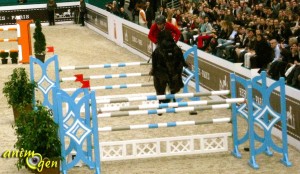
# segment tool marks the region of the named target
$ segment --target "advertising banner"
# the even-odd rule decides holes
[[[124,24],[122,25],[123,35],[123,43],[137,50],[150,57],[150,56],[152,53],[152,46],[151,42],[148,38],[148,35]]]
[[[88,9],[87,16],[88,17],[87,24],[88,22],[91,26],[92,25],[101,31],[107,34],[108,34],[108,20],[107,16],[106,16],[95,11],[90,9]]]
[[[27,20],[31,19],[36,20],[38,19],[43,23],[48,21],[47,11],[46,8],[33,8],[29,9],[22,9],[6,10],[2,10],[0,13],[0,25],[15,25],[16,23],[16,17],[18,16],[22,18],[20,19]],[[78,6],[61,6],[63,7],[58,7],[55,11],[55,21],[57,22],[70,21],[74,21],[75,17],[75,16],[78,12]]]

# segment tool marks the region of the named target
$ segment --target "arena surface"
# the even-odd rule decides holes
[[[123,174],[148,174],[152,173],[159,174],[200,174],[204,173],[215,174],[255,174],[259,173],[270,174],[300,174],[300,153],[293,147],[289,145],[289,159],[294,165],[288,169],[279,162],[281,155],[276,153],[271,158],[262,154],[257,156],[257,162],[260,166],[260,170],[255,170],[248,166],[247,162],[249,157],[249,153],[242,150],[244,146],[239,147],[244,158],[240,159],[235,158],[229,153],[231,151],[220,153],[157,158],[106,162],[101,162],[101,173],[108,174],[118,173]],[[144,60],[124,49],[112,42],[85,27],[71,24],[65,24],[48,27],[46,26],[42,28],[46,36],[47,44],[55,46],[55,54],[58,54],[60,66],[81,65],[127,62],[139,62]],[[149,130],[139,130],[116,132],[101,133],[99,136],[101,141],[114,141],[121,140],[176,136],[225,132],[231,132],[231,124],[217,124],[215,125],[187,126],[172,128],[165,128]],[[155,115],[143,116],[133,116],[118,118],[109,118],[99,121],[101,126],[111,126],[135,124],[155,123],[173,121],[198,120],[205,120],[213,118],[230,117],[230,110],[224,109],[219,110],[214,110],[198,112],[198,115],[191,116],[186,113],[168,114],[164,114],[160,117]],[[12,109],[8,107],[6,100],[3,94],[0,97],[1,106],[0,133],[0,148],[2,152],[6,150],[12,150],[16,139],[12,126],[13,120],[13,116]],[[92,70],[76,71],[85,75],[98,75],[119,73],[140,72],[148,73],[150,67],[145,66],[120,69],[116,68],[101,70],[96,69]],[[149,77],[135,78],[100,80],[91,84],[96,85],[108,85],[125,83],[148,83],[153,81]],[[16,159],[6,159],[0,158],[0,173],[7,174],[30,173],[25,169],[18,171],[15,165]],[[19,67],[24,67],[29,71],[29,65],[0,65],[0,85],[1,89],[14,68]],[[114,90],[114,94],[139,93],[155,92],[151,86],[147,88],[132,88],[128,89]],[[85,167],[75,167],[68,172],[73,174],[91,173],[95,172]],[[62,87],[69,87],[80,86],[77,83],[63,83]],[[112,95],[112,91],[97,91],[97,95]],[[66,72],[64,76],[72,76],[75,72]],[[229,151],[232,147],[232,140],[230,136],[229,141]],[[247,127],[240,127],[241,132],[245,131]],[[46,57],[50,57],[53,53],[48,53]],[[6,37],[6,35],[1,33],[1,37]]]

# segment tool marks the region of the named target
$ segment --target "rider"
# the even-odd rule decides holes
[[[150,40],[155,44],[157,44],[158,38],[158,34],[162,31],[167,30],[171,31],[172,35],[172,37],[176,42],[180,39],[181,33],[179,29],[172,24],[168,22],[166,22],[166,17],[162,15],[158,15],[155,20],[155,22],[151,27],[149,32],[148,35],[149,40]]]

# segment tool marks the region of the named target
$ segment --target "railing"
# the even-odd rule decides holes
[[[179,0],[173,0],[171,1],[167,3],[166,2],[166,7],[169,8],[175,8],[175,9],[179,7],[180,7],[180,3]]]

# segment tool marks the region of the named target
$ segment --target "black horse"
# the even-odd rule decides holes
[[[167,30],[162,30],[158,35],[158,42],[157,47],[152,54],[152,73],[154,81],[154,85],[157,95],[164,95],[166,91],[168,85],[171,94],[174,94],[180,91],[180,90],[184,85],[182,79],[182,75],[183,67],[188,67],[188,65],[185,61],[182,51],[176,44],[172,36],[171,32]],[[159,103],[165,103],[170,102],[170,100],[160,100]]]

